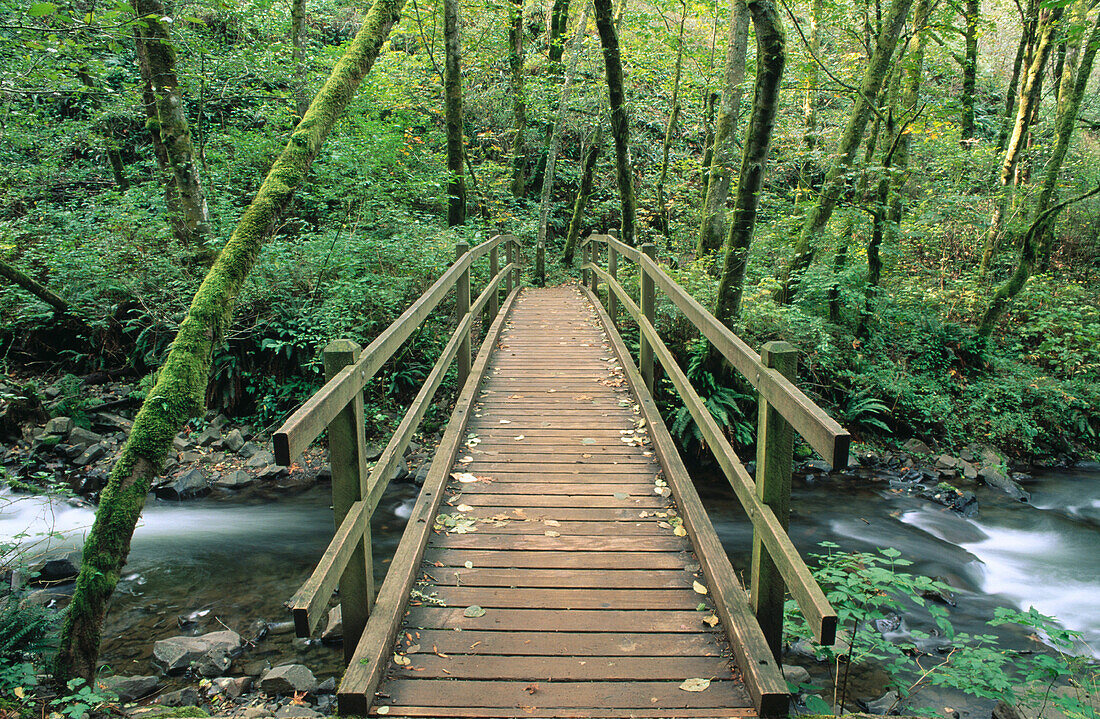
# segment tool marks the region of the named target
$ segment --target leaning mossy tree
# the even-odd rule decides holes
[[[150,484],[162,466],[174,435],[186,421],[203,411],[212,353],[231,321],[237,296],[267,237],[303,181],[337,119],[342,117],[360,82],[373,65],[392,26],[399,20],[404,0],[375,0],[358,33],[313,101],[198,290],[177,335],[154,388],[147,395],[103,491],[92,529],[84,546],[83,561],[64,626],[54,672],[60,682],[75,676],[91,679],[95,673],[105,612],[129,551],[132,534],[141,513]]]

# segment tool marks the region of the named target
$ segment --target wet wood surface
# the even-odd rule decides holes
[[[751,699],[731,660],[731,651],[692,547],[650,442],[648,428],[595,312],[575,288],[565,287],[523,291],[490,359],[422,559],[389,665],[372,701],[371,715],[422,717],[755,717]]]

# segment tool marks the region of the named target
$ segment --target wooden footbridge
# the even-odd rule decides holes
[[[833,642],[837,617],[786,535],[794,431],[832,464],[847,462],[849,435],[792,384],[796,357],[786,343],[769,343],[758,355],[708,313],[659,268],[651,244],[637,250],[603,234],[586,241],[583,285],[541,289],[519,288],[519,242],[501,235],[471,249],[460,243],[456,261],[426,293],[364,351],[349,341],[335,341],[325,350],[327,384],[292,416],[275,436],[277,460],[286,465],[327,428],[337,531],[314,573],[290,602],[300,636],[309,636],[324,615],[338,584],[348,668],[338,691],[340,714],[418,717],[740,717],[785,714],[790,696],[778,666],[785,592],[791,592],[821,642]],[[747,472],[652,325],[658,290],[758,389],[760,406],[756,483]],[[654,357],[680,394],[755,527],[750,592],[742,588],[650,395],[655,375]],[[365,460],[362,388],[452,289],[457,329],[375,466]],[[370,516],[452,362],[457,364],[460,394],[385,580],[374,596]],[[616,279],[623,258],[638,266],[639,303],[633,301]],[[637,367],[615,327],[622,320],[639,325],[640,349]],[[472,303],[469,277],[487,263],[485,290]],[[483,338],[475,359],[470,343],[479,317]],[[600,284],[606,287],[606,310],[599,300]],[[605,247],[606,268],[596,263]]]

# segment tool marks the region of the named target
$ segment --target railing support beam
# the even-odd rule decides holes
[[[458,278],[456,286],[456,321],[461,321],[470,310],[471,293],[469,269],[467,269]],[[468,331],[459,346],[457,361],[458,386],[463,388],[469,376],[472,362],[470,337]],[[469,244],[465,241],[459,241],[456,245],[456,261],[469,251]]]
[[[793,428],[780,412],[760,394],[758,402],[757,465],[755,481],[757,497],[772,510],[786,532],[789,522],[794,432]],[[781,660],[783,619],[786,587],[780,572],[763,545],[758,532],[754,531],[751,571],[751,602],[760,626],[777,662]],[[789,380],[796,375],[797,353],[794,347],[785,342],[772,341],[764,345],[760,354],[762,365],[775,369]]]
[[[336,526],[338,530],[352,505],[365,497],[368,474],[365,455],[364,408],[361,390],[355,397],[327,426],[329,445],[329,460],[332,473],[332,497]],[[339,582],[345,660],[350,660],[368,619],[374,600],[373,565],[369,520]],[[324,364],[326,379],[330,379],[346,366],[352,364],[359,358],[361,347],[351,340],[334,340],[324,349]]]
[[[607,309],[609,317],[613,325],[618,326],[618,298],[610,286],[608,286],[607,297]],[[608,273],[612,279],[617,280],[618,264],[618,253],[608,242]]]
[[[507,241],[506,252],[507,264],[512,265],[516,260],[516,249],[514,241]],[[513,276],[518,284],[518,272],[513,271],[509,271],[506,278],[506,297],[510,295],[514,286]]]
[[[492,293],[489,299],[485,326],[490,325],[500,310],[499,285]],[[494,246],[490,251],[489,258],[489,274],[490,282],[496,277],[499,272],[499,255],[498,246]]]
[[[590,261],[594,264],[599,263],[599,245],[594,242],[588,242]],[[594,272],[589,272],[589,285],[592,292],[598,296],[598,275]]]
[[[640,283],[640,307],[642,314],[653,324],[655,316],[655,291],[653,279],[639,263]],[[653,395],[654,387],[654,363],[653,348],[645,337],[640,332],[639,343],[639,368],[648,391]],[[652,259],[656,260],[657,247],[651,243],[645,243],[640,247],[640,251]]]

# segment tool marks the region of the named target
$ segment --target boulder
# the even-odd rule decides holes
[[[969,480],[973,480],[977,479],[979,473],[974,464],[964,459],[960,459],[958,466],[959,471],[963,477]]]
[[[155,703],[163,706],[176,707],[185,707],[198,705],[201,700],[201,698],[196,688],[192,687],[186,687],[176,691],[165,693],[156,699]]]
[[[264,719],[274,716],[271,710],[264,706],[249,706],[242,710],[237,716],[241,719]]]
[[[235,700],[244,694],[250,689],[252,681],[250,677],[219,677],[211,680],[211,692],[231,700]]]
[[[96,681],[99,685],[118,696],[121,702],[134,702],[155,692],[161,685],[161,680],[155,676],[108,676]]]
[[[258,445],[252,442],[247,442],[237,451],[241,456],[246,458],[250,458],[262,451]]]
[[[210,427],[220,429],[229,423],[229,419],[223,414],[218,414],[210,423]]]
[[[265,450],[259,450],[251,455],[245,463],[247,467],[256,468],[261,468],[275,463],[275,458],[273,454]]]
[[[928,455],[932,454],[932,450],[924,443],[919,440],[913,438],[908,440],[902,445],[902,449],[908,453],[922,455]]]
[[[990,468],[983,468],[980,477],[989,486],[999,489],[1015,499],[1022,502],[1026,502],[1030,501],[1030,493],[1023,489],[1020,485],[998,469]]]
[[[46,424],[44,430],[45,434],[63,437],[67,437],[75,426],[73,418],[61,416],[50,419]]]
[[[219,477],[215,481],[215,486],[224,489],[241,489],[250,485],[257,481],[253,477],[243,470],[237,470]]]
[[[812,680],[809,672],[803,667],[795,665],[783,664],[782,669],[784,677],[788,682],[797,686],[808,683]]]
[[[232,452],[237,452],[244,446],[245,441],[239,430],[234,429],[224,436],[224,445],[226,449]]]
[[[196,440],[198,445],[202,447],[210,446],[215,442],[221,439],[221,433],[219,429],[212,426],[200,433]]]
[[[288,664],[274,667],[263,674],[260,680],[259,687],[262,692],[269,694],[275,694],[310,693],[316,690],[318,683],[311,670],[306,666],[299,664]]]
[[[243,643],[239,634],[228,629],[196,637],[180,636],[158,641],[154,644],[153,661],[168,674],[180,673],[194,666],[197,671],[205,676],[221,676],[230,665],[232,657],[239,652]]]
[[[93,426],[102,427],[112,431],[129,433],[133,426],[133,421],[125,418],[113,413],[105,412],[98,412],[93,417]]]
[[[958,459],[950,455],[942,454],[937,457],[935,461],[935,467],[938,469],[955,469],[958,465]]]
[[[880,698],[870,701],[864,702],[867,709],[868,713],[876,715],[885,715],[899,703],[900,697],[898,693],[894,691],[889,691]]]
[[[196,468],[178,475],[172,480],[155,488],[155,493],[159,498],[181,500],[201,495],[210,490],[207,478],[201,470]]]
[[[278,709],[275,715],[277,719],[320,719],[323,715],[307,706],[292,703]]]
[[[106,455],[108,449],[102,444],[95,444],[85,449],[83,453],[72,462],[78,466],[87,466],[97,461]]]
[[[190,450],[182,452],[179,456],[179,461],[184,464],[188,464],[200,462],[203,459],[204,455],[197,451]]]
[[[69,582],[75,580],[79,572],[81,561],[81,552],[74,550],[59,556],[50,558],[30,568],[31,577],[29,583],[33,586],[41,586],[58,583]]]
[[[86,447],[99,443],[103,440],[102,436],[89,430],[79,427],[75,427],[69,432],[68,439],[69,444]]]

